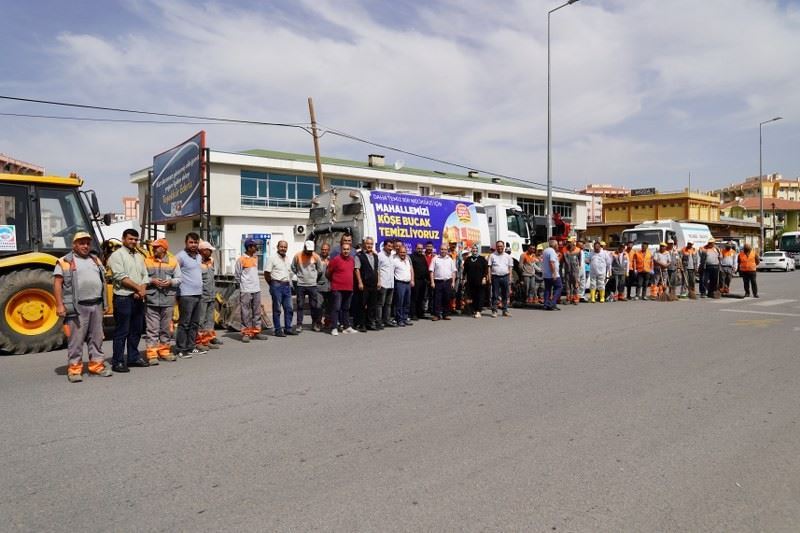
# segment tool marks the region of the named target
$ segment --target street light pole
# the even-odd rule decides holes
[[[763,142],[763,125],[783,119],[779,116],[760,123],[759,124],[759,185],[760,215],[759,219],[760,223],[760,240],[759,244],[761,253],[764,251],[765,239],[764,210],[763,179],[763,152],[762,148]]]
[[[567,2],[547,12],[547,199],[546,214],[547,236],[548,242],[552,237],[552,217],[553,213],[552,192],[552,168],[551,145],[551,49],[550,42],[551,14],[562,8],[575,3],[580,0],[568,0]]]

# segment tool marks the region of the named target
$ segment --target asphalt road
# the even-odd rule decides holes
[[[197,358],[70,385],[65,378],[65,352],[0,358],[1,443],[0,530],[7,531],[436,531],[797,531],[800,527],[800,414],[800,355],[797,351],[800,320],[800,274],[760,274],[762,300],[712,300],[583,305],[558,312],[515,310],[512,318],[457,318],[448,322],[418,322],[414,327],[334,338],[316,333],[243,345],[230,338],[222,350]]]

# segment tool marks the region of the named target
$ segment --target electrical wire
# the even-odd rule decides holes
[[[236,125],[228,122],[204,122],[182,121],[169,121],[147,120],[125,119],[101,118],[51,115],[45,115],[16,113],[0,112],[0,116],[62,120],[97,122],[122,123],[141,124],[154,124],[177,125]]]
[[[103,111],[188,119],[195,122],[171,121],[154,121],[80,117],[65,117],[61,116],[7,113],[0,113],[3,116],[11,116],[65,120],[153,124],[181,124],[214,125],[235,124],[286,127],[300,129],[308,133],[313,134],[309,123],[286,123],[261,121],[169,113],[66,102],[0,95],[0,100],[6,100],[38,104]],[[474,166],[446,160],[414,152],[401,148],[373,141],[331,128],[322,128],[322,134],[318,133],[317,139],[329,133],[342,138],[444,165],[506,179],[517,182],[546,188],[547,185],[535,181],[481,169]],[[552,189],[562,192],[573,193],[576,191],[568,188],[553,186]]]
[[[330,134],[372,146],[384,149],[453,167],[497,177],[546,188],[546,184],[541,183],[526,179],[480,169],[476,167],[429,156],[409,151],[401,148],[379,143],[358,137],[354,135],[332,129],[326,129]],[[552,189],[562,192],[575,193],[573,189],[555,186]]]
[[[291,123],[269,122],[240,119],[236,119],[204,116],[157,112],[140,110],[83,104],[46,100],[0,95],[0,99],[14,101],[66,107],[124,113],[139,114],[153,116],[159,116],[171,118],[181,118],[185,119],[255,125],[297,128],[309,132],[308,123]]]

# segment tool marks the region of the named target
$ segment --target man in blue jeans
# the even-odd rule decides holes
[[[175,348],[177,357],[186,359],[207,353],[205,349],[199,348],[196,343],[197,335],[200,326],[201,302],[203,288],[202,273],[202,257],[199,252],[200,236],[195,232],[189,232],[185,238],[185,248],[175,255],[181,272],[181,281],[178,300],[179,320],[175,335],[176,339]]]
[[[544,252],[542,259],[542,268],[545,287],[544,292],[544,309],[549,311],[560,310],[557,304],[560,298],[563,287],[559,272],[559,261],[556,249],[558,245],[558,241],[552,238],[549,242],[549,246]]]
[[[144,300],[149,277],[143,254],[137,250],[139,235],[135,229],[126,229],[122,235],[123,246],[112,253],[107,262],[107,267],[112,271],[113,289],[113,309],[115,324],[113,347],[112,370],[116,373],[129,373],[129,367],[148,367],[149,363],[141,356],[138,347],[144,328]],[[125,355],[127,347],[127,362]]]
[[[273,324],[276,337],[284,337],[297,334],[292,328],[293,313],[290,276],[291,268],[291,261],[287,258],[288,244],[284,239],[277,243],[277,253],[270,256],[265,266],[264,277],[269,287],[272,302]],[[281,329],[281,309],[283,310],[284,320],[284,327]]]
[[[505,253],[505,244],[502,240],[498,240],[495,244],[495,252],[490,255],[488,260],[488,264],[491,274],[491,285],[492,289],[491,300],[491,317],[497,318],[497,309],[499,305],[504,317],[512,316],[508,310],[509,290],[509,280],[514,267],[513,259],[510,255]]]

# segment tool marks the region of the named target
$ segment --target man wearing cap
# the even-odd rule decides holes
[[[145,314],[146,330],[146,356],[150,365],[159,365],[159,359],[167,361],[175,361],[175,357],[171,352],[171,329],[177,290],[180,283],[180,270],[176,259],[168,255],[168,242],[164,239],[158,239],[151,244],[152,254],[144,259],[149,278],[147,288]]]
[[[732,279],[737,267],[737,253],[732,242],[728,241],[720,253],[720,292],[724,294],[729,293]]]
[[[277,253],[270,255],[265,266],[264,277],[269,286],[272,303],[273,324],[276,337],[284,337],[297,334],[292,328],[293,313],[290,276],[291,268],[291,261],[287,258],[288,244],[286,240],[280,240],[277,245]],[[281,310],[283,310],[284,322],[285,327],[281,328]]]
[[[699,269],[699,258],[696,249],[694,249],[692,242],[687,242],[686,246],[680,252],[683,271],[683,282],[686,292],[686,296],[691,299],[696,299],[695,284],[696,286],[696,275]],[[682,290],[682,297],[684,297]]]
[[[676,291],[679,281],[679,273],[682,272],[683,266],[680,254],[675,245],[675,241],[668,238],[666,250],[670,257],[670,261],[668,269],[668,278],[669,298],[672,302],[677,298]]]
[[[582,273],[584,269],[583,251],[576,247],[575,241],[570,240],[567,244],[564,252],[563,252],[561,265],[562,269],[562,277],[566,294],[566,304],[578,305],[583,293]]]
[[[262,340],[268,339],[261,332],[261,289],[259,277],[256,240],[247,239],[244,244],[246,253],[238,258],[234,268],[234,276],[239,286],[239,292],[241,323],[241,341],[248,344],[251,339]]]
[[[218,349],[223,342],[216,337],[214,314],[216,305],[216,270],[213,255],[215,248],[209,241],[201,240],[198,247],[199,253],[202,259],[201,264],[202,291],[200,309],[200,320],[197,343],[202,349]]]
[[[670,255],[667,251],[667,245],[664,241],[659,244],[659,250],[653,256],[655,276],[652,296],[655,298],[662,296],[668,288],[668,270],[670,266]]]
[[[595,241],[592,252],[587,260],[590,267],[590,303],[597,303],[599,295],[599,303],[605,303],[606,288],[606,284],[611,274],[612,263],[610,258],[603,248],[600,242]]]
[[[304,310],[305,298],[308,297],[312,321],[312,325],[317,323],[319,319],[319,313],[317,285],[323,275],[323,271],[320,257],[315,252],[315,241],[306,240],[302,251],[297,253],[292,260],[291,271],[297,276],[297,292],[296,297],[297,315],[296,330],[299,334],[303,330]]]
[[[105,270],[99,258],[91,252],[92,238],[88,232],[80,231],[73,236],[72,251],[58,260],[54,269],[54,293],[57,315],[64,319],[64,329],[68,339],[68,359],[67,376],[70,383],[81,382],[83,370],[83,348],[84,342],[88,347],[89,362],[88,369],[90,374],[106,377],[113,375],[102,352],[103,332],[103,316],[106,305]]]
[[[139,232],[133,229],[126,229],[122,236],[123,246],[112,253],[107,262],[107,267],[112,272],[113,288],[113,309],[115,325],[113,340],[112,370],[116,373],[129,372],[129,367],[149,367],[148,362],[141,357],[138,347],[144,328],[144,304],[149,278],[143,255],[137,248],[139,240]]]
[[[752,296],[759,299],[756,277],[757,271],[757,266],[759,262],[758,254],[753,250],[749,244],[745,244],[737,259],[737,268],[742,278],[744,286],[744,297],[750,297],[752,287]]]
[[[703,272],[703,278],[701,288],[701,298],[707,296],[713,298],[719,298],[718,288],[720,265],[721,252],[716,245],[716,240],[712,237],[700,251],[701,265]]]

